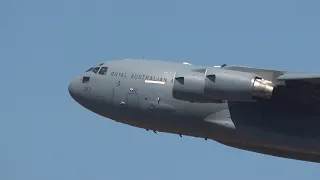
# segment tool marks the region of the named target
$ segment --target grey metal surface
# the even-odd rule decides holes
[[[298,74],[275,70],[268,70],[256,68],[236,66],[214,67],[205,67],[154,60],[134,60],[129,59],[108,61],[97,66],[75,78],[69,85],[69,91],[74,100],[89,110],[107,118],[129,125],[154,131],[171,133],[215,140],[223,144],[237,148],[276,156],[316,162],[320,162],[320,121],[319,102],[320,96],[318,92],[319,88],[315,82],[319,81],[318,75]],[[103,66],[101,73],[94,68]],[[304,81],[311,78],[313,81]]]

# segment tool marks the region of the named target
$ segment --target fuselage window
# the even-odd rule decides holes
[[[102,67],[99,72],[100,75],[106,75],[107,73],[108,67]]]
[[[100,67],[97,67],[93,69],[93,71],[95,74],[99,71]]]
[[[90,79],[90,77],[88,77],[84,76],[82,80],[82,83],[88,83]]]

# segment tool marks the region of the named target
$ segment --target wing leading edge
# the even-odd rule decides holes
[[[224,68],[228,69],[238,71],[254,73],[258,75],[259,75],[265,79],[269,80],[276,84],[283,84],[283,83],[287,84],[287,83],[291,85],[292,81],[300,85],[305,83],[307,84],[320,85],[320,73],[297,73],[291,72],[281,71],[266,69],[257,68],[240,66],[227,66]]]
[[[316,85],[320,85],[320,73],[285,73],[277,78],[278,81],[298,81],[312,84]]]
[[[304,105],[309,105],[317,109],[320,107],[320,73],[299,73],[283,71],[255,68],[251,67],[237,66],[227,66],[223,68],[232,70],[245,72],[252,73],[256,74],[263,78],[272,82],[275,86],[274,99],[283,99],[291,101],[294,103],[301,103]]]

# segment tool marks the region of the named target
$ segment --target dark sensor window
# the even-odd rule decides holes
[[[108,68],[106,67],[102,67],[99,72],[100,75],[106,75],[107,73]]]
[[[82,80],[82,83],[86,83],[89,82],[90,78],[91,77],[88,77],[84,76]]]
[[[99,71],[100,67],[97,67],[93,69],[93,71],[95,74]]]

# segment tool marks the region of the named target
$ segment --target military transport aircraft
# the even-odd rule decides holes
[[[154,60],[126,59],[109,61],[92,67],[69,83],[69,92],[73,99],[87,109],[104,117],[126,124],[155,132],[163,132],[214,140],[225,145],[245,150],[276,156],[293,159],[315,162],[320,162],[320,73],[298,73],[238,66],[228,66],[224,65],[208,67],[196,66],[189,63],[177,63]]]

